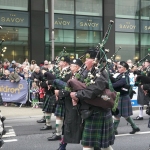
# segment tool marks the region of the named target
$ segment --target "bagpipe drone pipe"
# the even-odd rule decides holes
[[[67,82],[67,86],[68,90],[76,92],[76,91],[81,90],[87,87],[92,84],[94,84],[96,79],[102,75],[104,70],[106,69],[109,62],[107,60],[106,53],[107,53],[110,51],[108,50],[103,51],[104,44],[105,44],[108,38],[113,21],[110,21],[110,23],[108,27],[108,29],[101,44],[96,48],[97,52],[97,54],[95,58],[94,64],[86,79],[85,78],[83,83],[82,81],[81,83],[80,78],[86,68],[85,64],[82,66],[80,70],[76,73],[75,78],[76,79],[71,79]],[[114,91],[111,84],[109,79],[108,78],[109,82],[109,88],[105,89],[102,94],[98,96],[94,99],[90,100],[86,99],[84,101],[89,104],[95,106],[97,106],[101,108],[106,109],[110,108],[114,112],[116,111],[118,104],[119,97],[119,93]],[[106,59],[106,63],[102,68],[102,61],[104,57]],[[100,57],[100,53],[102,53],[103,54],[100,59],[97,57]]]

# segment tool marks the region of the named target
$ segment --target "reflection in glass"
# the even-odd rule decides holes
[[[131,18],[138,19],[139,17],[139,0],[131,0],[133,1],[129,0],[115,0],[115,5],[116,17],[123,18]]]
[[[74,14],[74,0],[54,0],[54,13],[58,13],[69,14]],[[48,7],[47,0],[45,0],[45,11],[48,12]]]
[[[115,43],[116,47],[115,46],[116,51],[119,47],[123,47],[122,48],[118,53],[118,55],[122,56],[121,57],[121,60],[124,61],[129,60],[127,59],[131,59],[134,63],[135,56],[139,56],[139,45],[138,47],[139,35],[136,33],[116,33],[115,37],[116,36],[115,42],[117,43]]]
[[[65,46],[66,48],[67,53],[72,54],[70,53],[74,53],[74,30],[67,30],[55,29],[54,34],[55,34],[54,38],[55,36],[55,49],[54,47],[55,53],[55,58],[58,54],[59,56],[60,51],[62,51]],[[51,50],[50,52],[51,46],[51,42],[49,40],[49,29],[46,29],[45,32],[46,47],[45,52],[46,59],[50,60],[51,58]]]
[[[87,49],[98,46],[98,43],[101,43],[102,39],[102,32],[98,32],[97,30],[97,32],[93,31],[78,31],[80,30],[76,31],[76,50],[75,50],[78,57],[82,56]]]
[[[28,0],[0,0],[0,9],[5,9],[14,10],[27,11],[28,9]]]
[[[102,0],[77,0],[75,1],[76,3],[76,14],[81,15],[97,16],[102,16]]]
[[[6,58],[10,61],[15,59],[16,61],[21,63],[23,62],[25,57],[29,59],[28,50],[29,52],[28,44],[28,40],[29,36],[28,32],[28,28],[9,27],[3,27],[3,30],[0,30],[0,39],[4,39],[6,41],[4,41],[2,46],[5,47],[7,47],[7,51],[5,53],[4,59]]]
[[[150,34],[141,34],[141,55],[140,53],[141,57],[142,58],[148,54],[149,52],[150,54],[150,44],[149,40],[150,38]]]
[[[96,44],[100,42],[100,36],[101,38],[100,33],[101,32],[95,31],[87,31],[77,30],[76,33],[76,42],[79,43],[93,43],[94,44],[95,43]]]
[[[150,20],[150,1],[148,0],[141,0],[141,19]]]

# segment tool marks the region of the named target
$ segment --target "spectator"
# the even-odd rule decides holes
[[[20,77],[16,72],[15,74],[15,70],[12,68],[9,70],[10,72],[9,78],[10,82],[19,82],[20,81]]]
[[[130,60],[127,60],[127,64],[129,65],[129,68],[132,68],[133,64],[132,60],[128,59]]]
[[[5,70],[3,75],[1,79],[2,80],[9,80],[10,71],[9,70]]]
[[[17,61],[13,60],[10,65],[8,69],[11,73],[13,69],[15,73],[16,63],[16,62]]]
[[[45,92],[44,87],[43,89],[41,85],[40,84],[39,93],[40,102],[43,102],[44,100]]]
[[[28,66],[30,66],[30,62],[29,64],[27,57],[23,63],[23,65]]]
[[[32,60],[31,62],[30,69],[32,73],[37,65],[35,60]]]
[[[9,80],[10,71],[9,70],[5,70],[3,75],[1,79],[2,80]],[[3,105],[7,107],[9,105],[7,104],[11,104],[9,103],[4,102]]]
[[[4,72],[3,64],[1,60],[0,62],[0,78],[1,78]]]
[[[49,63],[46,59],[44,62],[44,66],[41,67],[41,70],[49,71],[48,66],[49,68]]]
[[[28,67],[25,67],[23,70],[23,72],[25,80],[29,81],[30,77],[31,77],[31,73]]]
[[[23,72],[22,74],[21,71],[22,69],[18,67],[16,68],[16,72],[20,77],[21,79],[25,79]]]
[[[33,108],[34,107],[38,108],[37,102],[40,100],[38,100],[39,94],[38,96],[39,92],[39,88],[34,81],[33,83],[32,81],[32,86],[30,90],[32,101]]]
[[[41,81],[43,80],[43,75],[41,71],[40,72],[40,67],[38,66],[36,66],[34,71],[31,75],[31,80],[36,81],[34,82]]]

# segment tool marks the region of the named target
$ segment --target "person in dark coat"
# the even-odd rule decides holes
[[[139,127],[137,127],[137,126],[134,122],[130,116],[133,115],[131,102],[130,99],[129,95],[130,85],[128,71],[127,71],[129,68],[128,64],[124,61],[121,61],[119,65],[117,66],[118,68],[118,70],[120,74],[116,77],[115,81],[111,81],[113,82],[112,84],[115,91],[120,92],[120,98],[118,106],[119,112],[119,114],[115,116],[114,125],[115,134],[118,134],[117,129],[118,126],[120,122],[120,118],[123,117],[125,118],[127,122],[129,122],[132,128],[132,132],[131,130],[130,134],[134,134],[139,131],[140,131]]]
[[[36,66],[34,71],[31,75],[31,79],[30,77],[31,81],[37,82],[35,83],[39,84],[40,81],[43,81],[43,74],[40,70],[40,67],[38,66]]]
[[[86,118],[84,118],[83,130],[81,143],[83,146],[83,150],[94,150],[95,148],[103,150],[113,150],[111,146],[112,145],[114,144],[115,137],[113,127],[113,123],[111,111],[110,109],[103,110],[105,109],[98,107],[89,104],[88,105],[87,100],[92,102],[93,99],[97,98],[97,96],[102,94],[107,87],[108,89],[108,78],[105,77],[102,72],[102,74],[98,76],[97,77],[95,73],[96,78],[93,82],[85,87],[85,89],[80,90],[76,92],[71,92],[70,95],[73,100],[73,105],[75,105],[79,102],[81,104],[80,108],[80,112],[83,112],[88,111],[90,115]],[[91,70],[95,62],[94,58],[96,57],[98,52],[94,49],[87,51],[85,65],[87,66],[87,70]]]
[[[64,122],[63,133],[63,137],[59,147],[58,150],[65,150],[66,148],[67,143],[80,143],[81,137],[81,127],[82,121],[81,117],[78,112],[77,109],[73,109],[72,100],[70,96],[70,91],[68,91],[65,89],[61,90],[55,90],[55,95],[61,100],[65,101],[65,111]],[[70,65],[71,73],[71,79],[74,79],[76,73],[82,65],[83,64],[81,60],[79,59],[75,59],[73,60],[72,60]]]
[[[140,71],[140,75],[139,73],[136,78],[136,82],[138,86],[138,91],[137,102],[139,105],[139,115],[133,120],[143,120],[143,113],[144,105],[147,105],[147,97],[144,93],[141,87],[141,85],[145,84],[150,83],[150,60],[148,59],[146,59],[143,65],[144,69],[143,67],[143,71]]]
[[[51,85],[55,87],[56,89],[60,90],[65,88],[66,82],[70,79],[71,73],[69,63],[70,65],[70,58],[67,56],[62,56],[61,58],[60,56],[60,61],[58,65],[61,69],[61,71],[57,79],[53,80],[53,83]],[[62,139],[61,138],[62,130],[64,115],[65,110],[64,105],[64,101],[59,101],[59,99],[56,105],[55,113],[56,119],[56,131],[52,137],[48,137],[48,141],[53,141]]]

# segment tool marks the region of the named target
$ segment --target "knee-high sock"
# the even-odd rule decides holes
[[[51,126],[51,113],[47,113],[45,112],[46,125],[49,126]]]
[[[143,117],[143,105],[140,105],[139,108],[139,117]]]
[[[101,148],[101,150],[112,150],[114,149],[110,146],[106,148]]]
[[[114,120],[114,131],[116,131],[120,122],[120,120]]]
[[[128,117],[127,119],[126,117],[126,121],[130,123],[131,127],[135,129],[138,128],[137,125],[136,125],[131,117]]]
[[[94,148],[84,148],[83,146],[83,150],[94,150]]]
[[[62,132],[63,120],[57,120],[56,118],[56,135],[58,136],[62,134]]]

